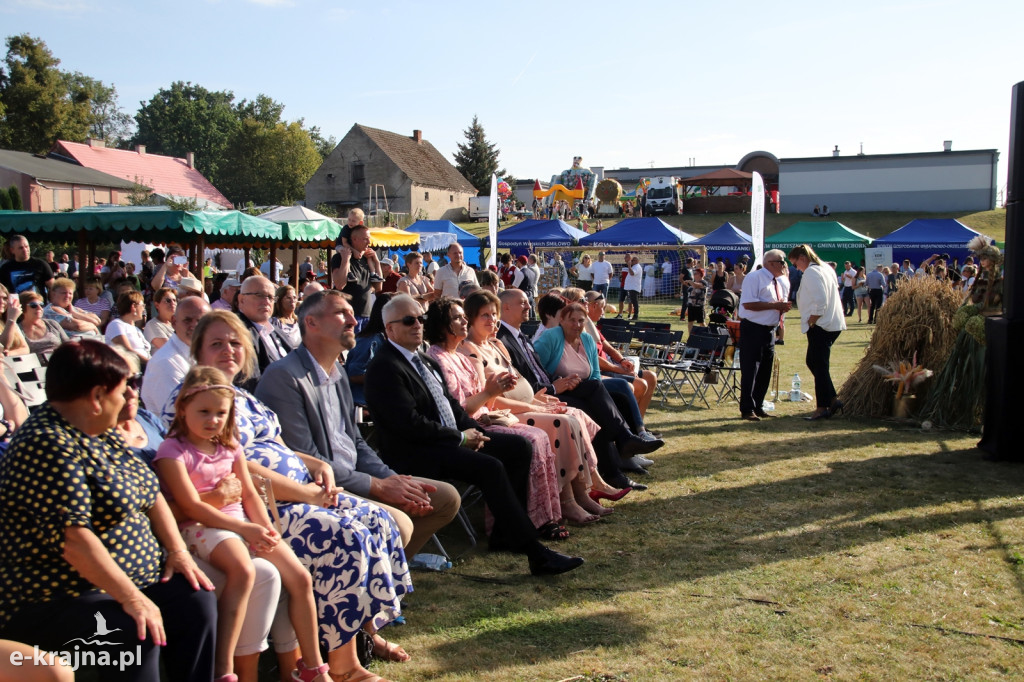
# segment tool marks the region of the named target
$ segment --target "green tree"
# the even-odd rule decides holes
[[[145,144],[150,152],[183,157],[190,151],[196,153],[196,168],[215,185],[219,184],[225,150],[239,123],[233,104],[234,94],[228,91],[210,91],[199,85],[178,81],[166,89],[162,89],[147,103],[143,103],[135,117],[138,128],[131,144]]]
[[[323,137],[319,127],[313,125],[308,131],[310,136],[320,155],[322,160],[326,159],[338,145],[338,140],[333,136]]]
[[[259,95],[254,102],[243,101],[236,109],[240,120],[225,149],[224,167],[219,188],[235,204],[252,202],[258,205],[287,204],[304,196],[304,185],[322,163],[322,158],[310,133],[302,126],[302,121],[288,122],[281,119],[285,107],[264,95]]]
[[[491,176],[493,172],[501,176],[505,175],[505,169],[498,170],[498,157],[500,153],[495,144],[487,141],[483,126],[478,121],[478,117],[474,115],[471,126],[463,132],[467,140],[466,144],[458,144],[458,150],[454,155],[455,164],[460,173],[476,188],[481,196],[490,195]]]
[[[82,141],[86,138],[91,120],[90,97],[86,91],[72,89],[66,74],[57,69],[61,61],[54,57],[43,41],[26,34],[8,37],[4,69],[0,69],[0,123],[0,146],[35,153],[47,152],[56,140]]]
[[[12,210],[12,206],[10,196],[6,190],[0,190],[0,211]]]
[[[12,185],[8,190],[8,194],[12,210],[23,210],[23,204],[19,189],[16,185]]]
[[[94,79],[79,72],[64,74],[69,90],[73,96],[87,97],[90,104],[90,117],[88,133],[90,137],[104,140],[109,147],[126,147],[133,133],[134,123],[132,117],[121,109],[115,85],[106,86],[102,81]]]

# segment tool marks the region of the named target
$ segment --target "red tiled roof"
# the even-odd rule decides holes
[[[70,157],[83,166],[145,185],[157,194],[168,195],[178,198],[193,198],[204,199],[225,208],[232,208],[232,204],[197,170],[188,166],[186,159],[147,153],[141,154],[136,151],[101,147],[92,147],[88,144],[58,141],[52,151]]]

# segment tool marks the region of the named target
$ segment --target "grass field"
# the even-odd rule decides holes
[[[674,403],[650,411],[648,423],[666,437],[667,445],[652,456],[657,462],[644,482],[652,487],[616,503],[616,513],[556,546],[587,558],[587,565],[566,576],[546,580],[529,577],[522,557],[467,548],[463,532],[449,527],[442,536],[449,550],[463,555],[448,574],[416,573],[416,591],[405,600],[408,626],[387,629],[414,657],[406,664],[374,664],[374,671],[395,680],[667,680],[852,679],[1011,680],[1024,678],[1024,472],[1016,465],[986,461],[975,448],[976,436],[922,429],[911,423],[843,417],[812,423],[802,420],[813,406],[779,401],[772,419],[753,424],[739,420],[737,403],[690,409]],[[832,376],[840,386],[870,340],[871,327],[854,322],[835,347]],[[779,348],[783,392],[794,372],[800,372],[805,392],[814,389],[803,362],[804,340],[792,323],[785,347]],[[647,306],[644,318],[669,321],[668,306]]]

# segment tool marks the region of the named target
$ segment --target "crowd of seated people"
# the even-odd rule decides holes
[[[531,310],[526,295],[487,271],[460,291],[464,298],[437,297],[415,253],[396,293],[378,293],[362,332],[347,294],[319,286],[279,287],[256,271],[223,280],[234,300],[228,309],[212,310],[200,291],[192,291],[177,248],[169,260],[157,263],[152,319],[145,326],[146,300],[131,282],[86,280],[84,296],[74,301],[75,282],[61,277],[2,300],[4,355],[36,353],[46,357],[46,402],[29,413],[13,387],[0,383],[0,657],[0,679],[67,679],[77,661],[54,658],[34,671],[9,662],[36,649],[61,653],[68,641],[112,633],[138,633],[113,649],[133,660],[122,679],[154,680],[161,665],[172,680],[257,680],[259,655],[273,645],[283,680],[382,680],[359,661],[361,642],[386,661],[404,662],[411,656],[381,630],[402,616],[402,598],[413,590],[410,561],[460,510],[456,482],[478,487],[486,504],[490,550],[522,554],[534,576],[551,576],[578,569],[585,561],[546,546],[569,537],[567,526],[592,525],[615,510],[603,504],[646,489],[623,472],[643,470],[663,441],[648,432],[631,382],[602,376],[594,342],[585,332],[586,312],[578,303],[544,305],[550,327],[534,344],[517,331]],[[377,427],[377,449],[366,443],[357,424],[356,406],[365,406]]]

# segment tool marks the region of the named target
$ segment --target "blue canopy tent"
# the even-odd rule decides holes
[[[459,227],[450,221],[442,220],[418,220],[405,229],[410,232],[425,233],[448,233],[456,235],[456,241],[463,249],[466,262],[472,264],[480,264],[482,255],[481,238]],[[430,250],[425,248],[421,246],[422,250]]]
[[[704,246],[707,252],[708,261],[712,262],[719,258],[728,259],[734,264],[739,261],[740,257],[745,254],[753,258],[753,248],[751,236],[727,221],[722,225],[706,235],[695,240],[690,244]]]
[[[899,263],[908,258],[915,267],[932,255],[948,254],[962,265],[969,253],[966,244],[980,233],[964,225],[955,219],[915,219],[890,234],[875,240],[873,247],[891,247],[893,261]]]
[[[514,255],[525,255],[531,250],[554,250],[560,248],[571,247],[588,234],[560,220],[536,220],[519,223],[498,232],[497,237],[498,248],[507,249]]]
[[[645,217],[625,219],[607,229],[587,235],[579,241],[580,245],[589,249],[600,248],[639,248],[650,249],[658,247],[677,247],[695,240],[694,236],[679,230],[657,217]]]

